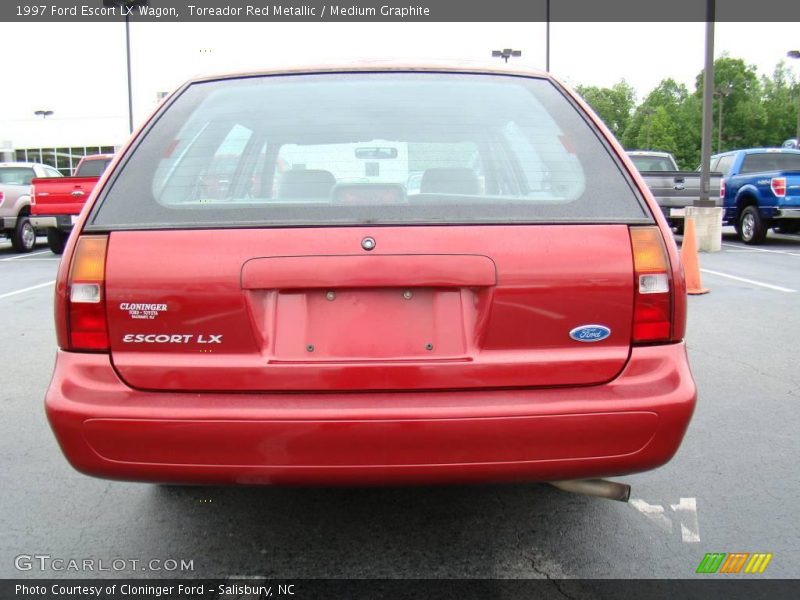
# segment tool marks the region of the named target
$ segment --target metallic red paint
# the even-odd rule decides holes
[[[243,266],[251,260],[280,256],[355,254],[367,228],[343,228],[297,235],[300,230],[113,232],[110,238],[108,312],[123,301],[145,302],[165,298],[185,311],[181,316],[215,329],[224,328],[229,350],[205,354],[175,347],[146,352],[126,352],[118,341],[124,328],[118,314],[109,315],[113,355],[60,351],[46,401],[47,416],[66,457],[79,471],[102,477],[176,483],[389,484],[571,479],[625,474],[654,468],[668,461],[680,446],[697,397],[683,343],[686,315],[685,284],[676,244],[648,188],[600,119],[571,90],[555,82],[584,110],[624,164],[663,234],[672,270],[673,308],[672,344],[630,346],[633,271],[619,267],[631,258],[626,225],[507,227],[417,227],[381,228],[377,255],[437,254],[489,256],[496,264],[497,287],[481,281],[442,281],[438,272],[417,273],[427,294],[460,289],[466,359],[364,364],[274,360],[269,315],[281,294]],[[596,348],[559,348],[562,325],[554,315],[583,318],[594,310],[609,320],[619,338]],[[69,347],[66,323],[67,275],[77,235],[69,239],[56,284],[56,326],[60,348]],[[328,72],[367,70],[503,72],[523,76],[550,77],[523,69],[404,65],[328,68]],[[110,166],[87,203],[91,207],[117,165]],[[175,261],[162,261],[166,249],[184,248]],[[123,162],[140,129],[114,162]],[[84,210],[75,229],[80,232],[90,211]],[[339,275],[353,276],[345,259]],[[384,275],[374,291],[388,290]],[[179,259],[194,254],[202,263]],[[164,332],[175,325],[161,319]],[[527,235],[504,234],[527,229]],[[487,251],[487,238],[497,243]]]
[[[662,234],[662,238],[665,242],[670,264],[672,271],[672,305],[673,318],[671,340],[676,341],[684,340],[685,335],[687,308],[687,300],[685,278],[677,244],[672,234],[671,228],[651,192],[640,173],[622,146],[604,122],[584,100],[574,91],[550,75],[550,79],[560,86],[563,92],[573,99],[589,117],[594,125],[608,142],[617,156],[627,168],[627,172],[634,182],[639,192],[646,202],[650,212]]]
[[[668,461],[678,448],[694,408],[696,393],[682,343],[635,348],[621,376],[604,385],[571,388],[425,392],[270,394],[147,392],[131,389],[119,379],[107,355],[59,352],[53,380],[46,398],[47,415],[63,451],[75,468],[85,473],[108,478],[183,483],[364,484],[391,484],[564,479],[617,475],[651,469]]]
[[[627,225],[518,225],[514,226],[471,226],[365,227],[225,230],[112,232],[109,242],[106,282],[109,334],[113,363],[121,378],[132,387],[151,390],[256,391],[445,389],[483,387],[583,385],[610,381],[622,370],[630,352],[633,296],[633,271],[629,233]],[[124,336],[137,335],[224,334],[223,343],[210,346],[194,343],[135,344]],[[611,337],[598,344],[579,344],[569,337],[570,329],[590,323],[600,323],[612,329]],[[168,305],[155,319],[133,320],[122,306],[130,302]],[[361,238],[372,234],[380,245],[368,254],[360,249]],[[386,347],[386,337],[374,334],[376,326],[388,328],[393,341]],[[342,296],[334,302],[325,301],[327,286]],[[312,284],[309,274],[316,266],[321,282]],[[406,303],[400,294],[409,288],[415,297]]]

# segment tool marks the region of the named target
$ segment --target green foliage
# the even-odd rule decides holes
[[[603,120],[616,137],[620,137],[627,127],[635,104],[635,93],[632,87],[622,80],[610,88],[604,88],[593,86],[578,86],[577,91],[587,101]]]
[[[637,107],[633,89],[623,80],[611,87],[579,86],[578,91],[600,116],[627,149],[650,149],[674,153],[680,168],[692,170],[699,164],[702,128],[703,71],[696,78],[695,90],[691,92],[685,86],[670,79],[663,79]],[[738,148],[779,146],[784,140],[795,136],[800,86],[782,60],[777,66],[771,77],[759,77],[756,68],[740,59],[723,56],[715,60],[715,92],[713,106],[712,148],[714,153]],[[722,136],[719,130],[720,105],[722,108]]]
[[[798,96],[800,96],[800,82],[795,81],[791,73],[786,67],[785,61],[781,61],[776,67],[772,78],[762,77],[763,95],[763,104],[766,114],[766,121],[764,135],[764,145],[771,146],[780,145],[785,139],[794,138],[797,134],[797,118]]]

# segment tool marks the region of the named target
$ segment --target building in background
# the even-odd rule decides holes
[[[78,146],[74,147],[46,148],[33,148],[13,149],[10,158],[3,159],[21,162],[32,162],[46,164],[54,167],[66,176],[72,175],[82,157],[87,155],[102,154],[112,154],[116,152],[117,146]]]
[[[35,162],[52,166],[65,175],[72,175],[78,163],[83,156],[97,154],[112,154],[119,150],[129,136],[127,118],[123,116],[97,116],[91,117],[65,116],[57,109],[45,118],[28,118],[4,120],[0,117],[0,162]],[[171,92],[159,91],[156,95],[156,103],[163,101]]]
[[[42,163],[57,168],[63,175],[71,175],[82,157],[86,155],[99,154],[112,154],[122,146],[128,138],[127,121],[126,117],[106,116],[87,117],[60,115],[57,108],[52,115],[45,118],[36,117],[16,119],[0,120],[0,160],[6,162],[13,161]]]

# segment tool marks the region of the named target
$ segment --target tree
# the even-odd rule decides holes
[[[715,94],[713,104],[712,147],[714,152],[749,147],[777,147],[786,139],[795,137],[800,84],[781,60],[770,77],[759,76],[755,67],[739,59],[723,55],[715,60]],[[700,162],[702,124],[703,70],[697,75],[695,90],[691,93],[687,87],[668,78],[663,80],[635,107],[635,93],[624,80],[611,88],[583,87],[577,89],[628,149],[648,149],[671,152],[682,169],[694,170]],[[720,107],[723,121],[721,144],[719,139]]]
[[[592,86],[578,86],[577,91],[601,118],[618,139],[622,138],[630,120],[635,104],[635,91],[624,79],[614,84],[611,88]]]
[[[776,67],[771,78],[762,77],[763,103],[766,114],[766,125],[764,135],[761,141],[764,146],[778,146],[786,139],[795,137],[796,133],[798,102],[798,94],[800,94],[800,85],[786,67],[785,61],[780,61]]]
[[[763,145],[763,140],[767,134],[767,114],[762,102],[762,87],[755,67],[747,64],[741,59],[735,59],[724,55],[715,60],[714,67],[715,96],[713,110],[714,125],[713,134],[715,152],[738,148],[757,147]],[[721,105],[723,114],[722,148],[717,148],[717,144],[720,110]],[[702,99],[703,93],[703,70],[698,75],[695,96]]]
[[[699,135],[695,141],[695,124],[693,117],[693,105],[689,102],[690,96],[686,86],[679,84],[672,79],[665,79],[660,82],[658,86],[651,91],[634,113],[623,140],[624,147],[632,149],[649,149],[673,153],[681,168],[695,168],[689,166],[694,160],[694,145],[699,142]]]

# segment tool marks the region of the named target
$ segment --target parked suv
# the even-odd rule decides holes
[[[652,196],[607,129],[577,96],[546,74],[509,68],[380,67],[368,66],[201,79],[190,82],[165,102],[113,165],[68,240],[56,282],[57,365],[45,400],[49,420],[65,455],[83,473],[119,479],[181,483],[293,484],[382,484],[581,479],[653,469],[674,456],[689,422],[697,396],[683,343],[686,311],[685,286],[675,244]],[[341,152],[342,143],[395,148],[408,164],[381,170],[381,181],[352,182],[352,152]],[[223,187],[206,185],[221,156],[234,161]],[[405,187],[417,170],[423,173],[413,196]]]

